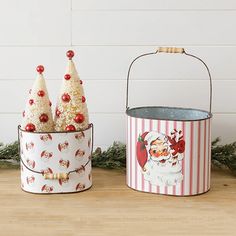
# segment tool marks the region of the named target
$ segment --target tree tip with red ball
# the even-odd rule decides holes
[[[74,56],[74,51],[70,50],[68,50],[66,54],[70,61]]]
[[[42,65],[38,65],[36,69],[39,74],[42,74],[44,71],[44,66]]]

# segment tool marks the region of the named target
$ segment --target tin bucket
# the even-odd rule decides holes
[[[47,194],[50,193],[70,193],[83,191],[91,187],[92,183],[91,168],[91,157],[93,146],[93,126],[91,123],[88,128],[84,130],[69,132],[51,132],[47,133],[39,132],[29,132],[22,130],[20,126],[18,128],[18,134],[20,146],[21,170],[21,189],[27,192]]]
[[[205,63],[199,58],[193,55],[186,53],[183,48],[159,48],[156,52],[143,54],[134,59],[131,64],[128,71],[127,80],[126,107],[127,121],[127,185],[131,188],[139,191],[176,196],[189,196],[201,194],[207,192],[210,188],[211,152],[211,121],[212,115],[211,111],[212,97],[212,82],[209,69]],[[128,103],[129,93],[129,81],[130,73],[133,63],[138,59],[142,57],[156,54],[161,52],[170,53],[181,53],[186,56],[192,57],[203,63],[207,70],[210,80],[210,106],[209,111],[189,108],[166,107],[156,106],[130,108]]]

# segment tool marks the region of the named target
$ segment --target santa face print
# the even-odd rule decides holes
[[[52,169],[48,167],[49,168],[47,168],[43,170],[40,171],[45,175],[48,174],[53,174],[53,173]]]
[[[79,183],[76,185],[76,191],[80,191],[84,189],[85,189],[85,184]]]
[[[26,181],[27,185],[33,185],[35,181],[35,177],[33,176],[28,176],[30,177],[26,177]]]
[[[64,141],[66,142],[60,143],[58,145],[58,150],[63,153],[67,153],[69,150],[69,145],[68,141]]]
[[[80,132],[75,134],[75,139],[79,140],[77,141],[82,141],[84,139],[85,135],[83,131]]]
[[[82,166],[76,170],[76,172],[80,177],[84,176],[85,172],[85,168],[86,167]]]
[[[29,142],[25,144],[26,151],[32,153],[34,152],[34,143],[33,142]]]
[[[53,153],[51,152],[49,152],[45,150],[41,153],[41,159],[45,162],[49,161],[53,156]]]
[[[40,140],[44,142],[44,144],[51,144],[52,142],[52,136],[49,134],[43,134],[45,135],[40,135]]]
[[[166,186],[172,186],[182,181],[183,177],[182,172],[182,164],[183,154],[185,150],[185,141],[183,140],[183,136],[182,131],[175,130],[171,132],[170,136],[156,132],[157,131],[146,132],[139,136],[137,144],[137,160],[141,168],[139,169],[141,170],[145,180],[149,182],[153,185]]]
[[[169,146],[167,142],[167,138],[161,139],[157,138],[157,139],[151,142],[149,153],[150,154],[150,158],[154,161],[158,162],[163,165],[164,163],[165,165],[166,160],[170,158],[170,155]]]
[[[33,160],[27,159],[26,162],[29,168],[30,167],[32,169],[36,168],[35,167],[35,161]]]
[[[59,179],[58,182],[60,186],[70,185],[69,184],[69,178],[65,179]]]
[[[68,160],[60,159],[59,162],[60,169],[63,170],[68,169],[70,165],[70,161]]]
[[[75,154],[75,158],[78,160],[80,160],[84,157],[85,153],[85,151],[81,149],[78,149]]]
[[[53,190],[53,186],[50,186],[45,184],[45,185],[42,186],[41,191],[43,193],[51,193]]]

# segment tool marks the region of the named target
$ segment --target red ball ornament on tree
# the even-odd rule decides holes
[[[86,99],[83,95],[81,99],[81,100],[83,104],[86,100]]]
[[[34,124],[30,123],[25,126],[25,130],[29,132],[34,132],[35,130],[36,129]]]
[[[57,117],[60,117],[61,113],[58,109],[59,108],[56,108],[56,112],[55,112]]]
[[[66,126],[66,129],[64,130],[69,131],[75,131],[76,129],[74,125],[70,125]]]
[[[44,67],[41,65],[39,65],[39,67],[38,65],[36,69],[39,74],[42,74],[43,70],[44,72]]]
[[[67,51],[66,56],[67,54],[67,57],[71,60],[74,56],[74,52],[72,50],[68,50],[70,51]]]
[[[70,101],[70,95],[68,93],[64,93],[61,98],[63,100],[61,101],[68,102]]]
[[[85,119],[83,114],[79,113],[78,113],[74,119],[75,122],[78,123],[82,123],[84,120]]]
[[[70,80],[71,77],[70,74],[65,74],[64,77],[65,80]]]
[[[29,102],[30,105],[33,105],[34,101],[33,99],[30,99]]]
[[[49,119],[47,114],[43,113],[44,114],[41,114],[39,118],[40,122],[46,123],[48,120]]]
[[[45,93],[43,90],[39,90],[37,94],[38,94],[38,96],[42,97],[46,94]]]

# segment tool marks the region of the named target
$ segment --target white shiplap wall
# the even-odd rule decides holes
[[[125,141],[125,79],[129,63],[133,58],[142,53],[156,50],[157,46],[164,45],[184,46],[187,51],[197,55],[206,61],[212,71],[214,89],[213,98],[213,137],[221,136],[225,143],[236,139],[236,30],[236,0],[208,0],[204,1],[186,0],[85,0],[26,0],[22,1],[12,0],[0,0],[0,7],[0,118],[0,141],[7,142],[15,140],[17,135],[16,128],[21,118],[21,112],[24,108],[27,91],[31,86],[36,75],[35,68],[37,64],[44,64],[46,69],[45,74],[53,103],[54,102],[65,70],[66,63],[65,52],[71,48],[76,52],[75,61],[84,84],[90,112],[91,120],[95,125],[95,145],[105,147],[109,145],[115,140]],[[175,105],[208,108],[208,85],[206,73],[200,64],[180,55],[163,55],[151,57],[136,64],[132,75],[131,103],[138,105]]]

